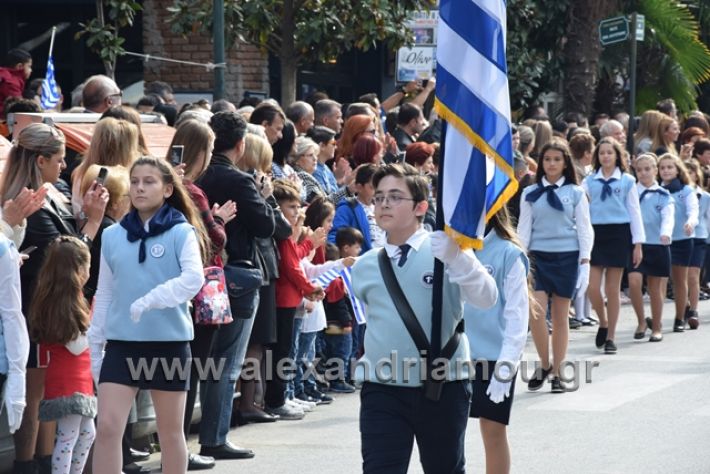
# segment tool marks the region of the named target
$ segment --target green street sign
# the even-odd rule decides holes
[[[625,16],[616,17],[602,20],[599,25],[599,37],[601,45],[605,46],[620,42],[626,41],[629,37],[629,25]]]

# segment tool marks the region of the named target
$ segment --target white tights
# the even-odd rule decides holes
[[[81,474],[86,464],[90,449],[93,443],[96,433],[93,419],[79,415],[69,415],[57,420],[57,431],[56,442],[52,458],[52,473],[71,474]]]

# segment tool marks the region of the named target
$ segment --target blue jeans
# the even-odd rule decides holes
[[[289,352],[289,359],[294,360],[298,366],[298,361],[296,360],[299,344],[299,340],[301,333],[301,328],[303,324],[303,317],[293,317],[293,324],[291,346]],[[295,395],[295,376],[287,382],[286,395],[286,399],[292,399]]]
[[[248,319],[240,319],[235,317],[232,323],[221,326],[216,335],[211,355],[215,359],[215,363],[218,367],[221,359],[225,360],[223,371],[219,380],[206,380],[201,383],[200,394],[202,417],[200,424],[199,443],[203,446],[209,447],[220,446],[226,443],[232,412],[232,405],[236,382],[240,375],[253,325],[255,313]],[[255,298],[260,298],[257,291]],[[258,300],[254,312],[258,306]]]
[[[311,365],[315,357],[315,340],[318,332],[311,332],[309,333],[300,333],[298,343],[298,350],[295,359],[297,366],[296,375],[294,381],[294,394],[297,395],[301,393],[306,389],[315,389],[315,378],[311,375],[306,379],[303,378],[305,370]]]
[[[326,344],[325,358],[327,362],[338,360],[342,361],[342,373],[337,373],[337,381],[345,381],[350,380],[350,356],[352,348],[352,334],[344,334],[342,335],[325,335],[324,339]],[[327,370],[334,370],[335,366],[334,362],[327,365]]]

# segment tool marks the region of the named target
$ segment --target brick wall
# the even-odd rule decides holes
[[[144,0],[143,5],[143,39],[144,53],[176,59],[205,63],[213,61],[213,48],[211,39],[208,35],[196,33],[184,38],[171,32],[169,23],[164,22],[168,15],[166,8],[172,4],[172,0]],[[225,94],[227,99],[237,103],[242,99],[244,90],[268,92],[268,57],[253,46],[241,44],[226,51],[227,68],[225,72]],[[176,91],[212,91],[214,71],[200,67],[183,65],[159,61],[147,61],[144,66],[144,81],[161,80],[171,84]]]

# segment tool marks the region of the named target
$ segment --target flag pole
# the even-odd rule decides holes
[[[441,339],[443,300],[443,285],[444,265],[440,260],[434,259],[434,275],[432,305],[432,325],[430,347],[431,345],[431,353],[428,360],[432,361],[439,357],[441,350]],[[435,230],[444,230],[445,225],[443,209],[443,193],[445,158],[445,142],[446,138],[447,122],[442,119],[442,128],[439,152],[439,165],[437,182],[436,211]]]
[[[49,53],[48,57],[50,58],[52,57],[54,41],[56,32],[56,26],[53,26],[52,29],[51,38],[50,42]]]

